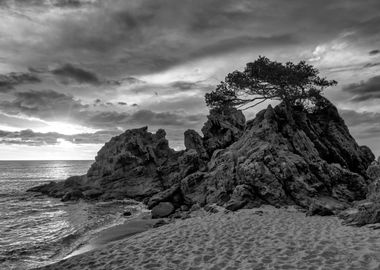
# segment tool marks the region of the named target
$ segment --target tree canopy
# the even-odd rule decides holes
[[[319,71],[311,65],[307,64],[305,61],[301,61],[297,64],[290,62],[284,64],[270,60],[266,57],[260,56],[256,61],[247,63],[244,71],[235,71],[227,75],[224,82],[221,82],[213,92],[205,94],[206,104],[212,108],[225,108],[236,107],[246,109],[253,107],[267,100],[278,100],[283,102],[289,107],[297,105],[316,104],[320,99],[322,91],[327,87],[337,84],[334,80],[318,77]]]

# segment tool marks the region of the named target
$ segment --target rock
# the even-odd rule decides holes
[[[165,131],[161,129],[154,134],[147,131],[147,127],[129,130],[118,136],[114,137],[101,148],[86,175],[70,177],[65,181],[47,185],[39,188],[34,188],[33,191],[38,191],[51,196],[65,198],[65,200],[75,197],[66,194],[76,190],[78,191],[89,190],[98,190],[86,193],[90,198],[99,196],[103,200],[131,198],[131,199],[142,200],[162,191],[172,186],[172,181],[179,172],[179,167],[178,160],[183,152],[177,152],[169,148],[168,142],[165,138]]]
[[[203,171],[207,168],[206,165],[206,161],[201,158],[196,150],[192,149],[185,151],[182,156],[178,158],[179,166],[179,171],[180,171],[179,175],[179,179],[182,179],[187,176],[191,174],[199,171]]]
[[[247,203],[247,201],[235,201],[233,200],[228,202],[225,208],[228,210],[232,211],[236,211],[244,207]]]
[[[369,147],[364,145],[363,146],[359,146],[360,149],[364,160],[368,161],[372,161],[375,160],[375,157],[373,153]],[[380,161],[380,157],[379,155],[378,162],[379,163]]]
[[[366,170],[375,157],[368,147],[358,145],[353,138],[335,106],[325,99],[324,107],[318,106],[307,111],[300,106],[288,107],[282,104],[258,112],[255,118],[245,124],[245,118],[241,111],[234,109],[223,111],[212,109],[202,130],[203,138],[192,129],[185,132],[186,151],[175,151],[169,147],[164,130],[159,130],[154,134],[147,131],[147,127],[128,130],[122,134],[113,138],[101,148],[86,175],[71,177],[65,181],[44,185],[30,190],[66,200],[77,200],[78,198],[107,200],[128,198],[145,202],[151,210],[154,217],[165,217],[173,214],[174,210],[186,205],[192,211],[202,206],[209,205],[222,206],[233,211],[243,208],[251,208],[265,203],[275,206],[296,205],[310,210],[311,214],[329,214],[328,209],[335,213],[355,201],[366,199],[377,206],[380,185],[375,181],[378,174],[377,164]],[[373,205],[370,216],[365,221],[377,220],[377,210]]]
[[[307,209],[316,196],[323,195],[344,203],[365,199],[369,182],[364,168],[370,164],[369,155],[360,148],[350,134],[346,126],[333,105],[329,102],[327,107],[310,113],[296,108],[289,110],[282,103],[274,108],[270,106],[257,114],[255,119],[250,122],[242,136],[235,142],[227,148],[214,151],[209,163],[207,173],[203,174],[202,184],[203,188],[202,193],[206,195],[206,204],[215,203],[226,206],[231,203],[230,209],[241,208],[246,200],[260,204],[260,201],[276,206],[289,205],[299,205]],[[244,187],[242,195],[238,195],[239,191],[234,189],[239,186]],[[196,202],[196,196],[192,196]]]
[[[172,203],[168,202],[160,202],[159,204],[152,208],[152,218],[163,218],[168,216],[173,213],[175,209]]]
[[[212,213],[218,213],[219,211],[215,206],[211,205],[206,205],[202,208],[207,212]]]
[[[380,222],[380,166],[378,161],[373,161],[367,170],[367,174],[372,181],[368,187],[368,191],[366,199],[356,204],[351,208],[341,213],[340,217],[345,220],[345,222],[352,225],[361,226],[369,224],[374,224]]]
[[[200,172],[196,172],[196,173],[191,174],[181,180],[181,190],[187,200],[189,200],[192,204],[197,201],[200,205],[204,205],[205,203],[206,196],[205,191],[205,181],[204,177],[205,173]]]
[[[125,211],[123,214],[123,216],[131,216],[132,214],[133,213],[129,211]]]
[[[346,210],[340,213],[339,216],[340,218],[344,219],[345,223],[349,225],[362,226],[369,224],[373,224],[378,223],[380,222],[380,203],[371,202],[365,201],[364,201],[355,205],[355,207]]]
[[[181,205],[180,207],[181,211],[189,211],[190,210],[188,206],[186,205]]]
[[[103,192],[97,189],[91,189],[89,190],[83,191],[82,194],[83,192],[83,197],[87,199],[95,199],[100,197],[103,193]]]
[[[151,209],[158,204],[165,201],[168,202],[172,202],[176,204],[181,204],[183,200],[182,201],[182,196],[179,184],[176,184],[170,188],[166,190],[156,194],[149,199],[148,204],[147,202],[148,209]]]
[[[197,211],[201,209],[201,206],[200,205],[196,203],[195,205],[194,203],[190,209],[190,213],[191,212]]]
[[[190,130],[186,130],[184,134],[184,143],[187,151],[188,150],[193,149],[198,153],[200,157],[204,159],[208,159],[209,157],[207,152],[203,144],[203,139],[196,131],[189,129]]]
[[[187,219],[191,217],[190,213],[186,211],[187,212],[182,212],[181,220],[182,219],[183,220]]]
[[[308,211],[307,214],[309,216],[317,215],[322,216],[329,216],[334,215],[334,212],[329,208],[321,204],[319,204],[315,202],[313,202],[310,206]]]
[[[368,167],[366,172],[369,178],[372,178],[370,179],[375,180],[380,179],[380,165],[377,161],[373,161],[369,167]]]
[[[225,208],[228,210],[232,211],[236,211],[244,207],[249,203],[250,203],[250,208],[253,206],[257,206],[261,204],[261,203],[262,202],[258,203],[259,199],[255,198],[252,192],[250,187],[247,185],[237,185],[234,189],[233,193],[230,200],[227,202]]]
[[[83,197],[82,191],[81,193],[79,190],[73,190],[75,191],[68,192],[62,197],[61,201],[64,202],[72,200],[77,200]]]
[[[158,220],[153,226],[153,228],[157,228],[165,225],[170,224],[170,222],[166,220],[162,219]]]
[[[233,108],[228,111],[220,111],[216,109],[211,110],[207,121],[204,125],[202,129],[204,145],[210,157],[215,150],[224,148],[230,145],[234,142],[240,138],[243,133],[245,126],[245,117],[241,111]]]

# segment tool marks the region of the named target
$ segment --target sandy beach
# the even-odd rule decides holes
[[[128,220],[122,224],[116,225],[101,231],[92,239],[86,244],[65,257],[65,259],[96,249],[102,248],[104,246],[115,241],[127,238],[139,233],[146,231],[152,228],[158,221],[157,219],[151,219],[150,214],[144,213],[139,215]]]
[[[351,269],[380,269],[380,231],[365,227],[358,228],[341,225],[341,220],[335,217],[322,217],[318,216],[308,217],[292,208],[284,209],[277,209],[269,206],[258,209],[242,210],[237,212],[210,214],[206,216],[183,220],[109,243],[101,248],[87,252],[39,269],[71,270],[76,269],[225,269]]]

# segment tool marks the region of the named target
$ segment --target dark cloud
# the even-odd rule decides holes
[[[380,65],[380,62],[375,62],[373,63],[368,63],[363,66],[363,68],[369,68],[373,67],[378,66]]]
[[[66,7],[77,8],[82,6],[83,5],[83,1],[77,0],[60,0],[56,1],[53,1],[53,5],[59,7]]]
[[[200,121],[204,119],[202,115],[181,115],[176,113],[166,112],[162,112],[158,113],[148,110],[140,110],[131,115],[129,122],[137,124],[144,123],[148,125],[163,126],[193,126],[199,124]]]
[[[347,85],[343,87],[343,91],[350,93],[354,95],[352,99],[352,101],[360,102],[363,101],[374,99],[379,99],[380,97],[380,76],[375,76],[365,81],[363,81],[359,83],[355,83]]]
[[[361,139],[372,138],[380,138],[380,113],[370,112],[357,112],[353,110],[340,110],[340,113],[343,118],[352,131],[354,136]]]
[[[132,77],[125,77],[127,78],[122,78],[120,81],[124,83],[132,85],[133,84],[142,84],[146,83],[145,81]]]
[[[182,92],[186,92],[199,93],[199,96],[204,96],[204,93],[208,92],[214,89],[216,85],[212,85],[201,81],[191,82],[193,81],[175,81],[170,83],[154,84],[145,83],[136,85],[132,88],[133,92],[138,93],[151,93],[156,95],[164,96],[170,99],[173,94],[177,94]]]
[[[371,50],[369,53],[369,55],[376,55],[380,53],[380,50],[376,49],[377,50]]]
[[[376,12],[380,6],[378,0],[368,0],[365,5],[352,1],[332,1],[322,0],[314,3],[297,0],[285,4],[277,0],[271,0],[260,3],[256,1],[234,0],[219,1],[215,0],[205,0],[200,4],[190,0],[177,1],[173,0],[166,1],[160,0],[130,1],[115,0],[103,1],[57,1],[54,5],[76,6],[88,2],[93,4],[82,13],[65,14],[64,18],[58,17],[50,22],[49,31],[44,31],[41,39],[44,43],[36,42],[31,45],[16,43],[19,47],[27,46],[35,61],[57,62],[63,59],[85,63],[91,63],[95,70],[114,75],[132,75],[156,72],[199,58],[221,55],[238,51],[257,52],[276,46],[282,49],[290,45],[310,45],[321,44],[334,38],[349,30],[360,40],[375,39],[379,24]],[[26,5],[31,5],[27,0]]]
[[[66,135],[55,132],[41,133],[33,131],[29,129],[28,130],[14,131],[16,132],[6,131],[0,130],[0,144],[15,144],[40,146],[43,145],[54,145],[58,144],[63,140],[76,144],[102,144],[108,141],[112,137],[117,135],[121,133],[121,131],[100,131],[93,133],[84,133],[72,135]]]
[[[265,48],[277,46],[280,44],[284,47],[291,45],[299,44],[299,41],[295,34],[287,33],[282,35],[264,36],[239,36],[231,38],[224,39],[219,41],[215,43],[204,47],[200,50],[198,50],[191,54],[192,57],[203,57],[223,54],[232,52],[247,48]]]
[[[101,82],[96,74],[92,72],[75,66],[71,64],[66,64],[58,68],[51,70],[51,73],[61,78],[63,82],[67,84],[71,81],[74,81],[81,84],[82,83],[86,83],[90,84],[97,85],[101,84]]]
[[[76,100],[71,96],[51,90],[43,90],[39,91],[33,90],[20,92],[15,93],[15,99],[11,101],[4,101],[0,102],[0,109],[7,114],[14,115],[22,114],[31,117],[36,117],[41,119],[54,121],[65,120],[66,118],[75,117],[77,113],[89,107],[88,105],[84,105],[78,100]]]
[[[114,129],[119,127],[124,129],[133,126],[145,125],[164,126],[193,126],[199,124],[200,119],[203,119],[201,115],[188,115],[183,112],[179,113],[169,112],[155,112],[148,110],[140,110],[132,113],[113,111],[108,110],[104,111],[92,110],[91,106],[85,104],[71,96],[51,90],[37,91],[32,90],[28,91],[15,93],[16,98],[12,101],[6,101],[0,102],[0,110],[10,115],[25,115],[29,117],[34,117],[49,121],[61,121],[74,123],[89,127],[100,129]],[[112,107],[113,104],[108,102],[104,104]]]
[[[118,105],[125,106],[128,104],[125,102],[118,102]]]
[[[11,8],[20,7],[50,7],[71,8],[76,8],[81,7],[85,5],[94,4],[99,1],[87,0],[0,0],[0,6],[13,7]]]
[[[0,75],[0,92],[7,92],[15,87],[15,86],[23,84],[28,84],[39,83],[42,81],[37,76],[31,73],[18,73],[12,72],[12,73]]]
[[[352,126],[356,126],[364,124],[368,124],[370,125],[374,124],[380,126],[380,113],[370,112],[359,112],[352,110],[340,110],[340,114],[344,119],[347,125]]]
[[[193,91],[200,90],[204,92],[207,92],[212,90],[215,86],[208,84],[203,83],[201,82],[181,81],[176,81],[171,83],[167,86],[170,88],[174,88],[175,90],[186,91]]]

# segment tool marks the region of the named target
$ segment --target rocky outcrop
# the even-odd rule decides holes
[[[211,110],[207,121],[204,125],[202,129],[203,137],[203,143],[210,157],[215,150],[225,148],[233,143],[239,139],[242,135],[244,131],[245,127],[245,117],[241,111],[234,108],[223,111],[217,110],[215,109]]]
[[[281,104],[274,108],[270,106],[257,114],[255,119],[246,124],[243,113],[235,109],[223,112],[212,110],[202,130],[203,138],[195,130],[187,130],[184,135],[186,150],[177,152],[169,148],[164,130],[159,130],[154,134],[148,132],[147,128],[133,129],[113,138],[99,151],[94,163],[85,175],[70,178],[63,182],[52,183],[31,190],[68,200],[75,200],[80,198],[108,200],[113,199],[130,198],[144,201],[157,217],[186,217],[186,209],[208,205],[222,206],[232,211],[267,204],[278,206],[295,204],[309,210],[309,214],[330,215],[341,211],[354,202],[366,198],[369,184],[376,185],[367,177],[373,173],[365,170],[375,158],[369,148],[357,145],[335,107],[325,99],[325,106],[311,111],[298,107],[289,108]]]
[[[63,182],[53,183],[32,189],[31,191],[38,191],[55,197],[59,197],[68,200],[83,198],[87,196],[90,198],[99,198],[104,200],[126,198],[141,200],[145,198],[149,198],[155,194],[171,187],[172,183],[179,172],[179,164],[177,160],[182,156],[182,152],[176,152],[170,148],[166,139],[164,130],[158,130],[155,135],[147,131],[147,127],[142,127],[144,128],[128,130],[124,133],[113,138],[101,148],[96,157],[94,162],[85,176],[72,177]]]
[[[329,102],[327,107],[315,111],[311,113],[299,108],[294,108],[290,111],[282,105],[273,108],[270,106],[257,114],[255,119],[248,124],[246,129],[241,138],[227,148],[214,151],[206,174],[193,176],[189,175],[187,179],[195,178],[198,184],[193,190],[200,187],[204,196],[199,196],[198,203],[208,204],[215,203],[226,206],[233,210],[242,207],[249,207],[264,203],[275,205],[296,204],[308,209],[313,203],[322,206],[326,205],[326,198],[335,204],[329,203],[330,211],[341,210],[346,203],[365,198],[369,182],[364,169],[372,162],[373,154],[358,146],[351,136],[346,126],[333,105]],[[193,195],[193,199],[198,196]]]
[[[204,146],[203,139],[196,131],[189,129],[190,130],[186,130],[184,134],[184,143],[187,151],[188,150],[194,149],[202,159],[209,159],[209,156]]]

